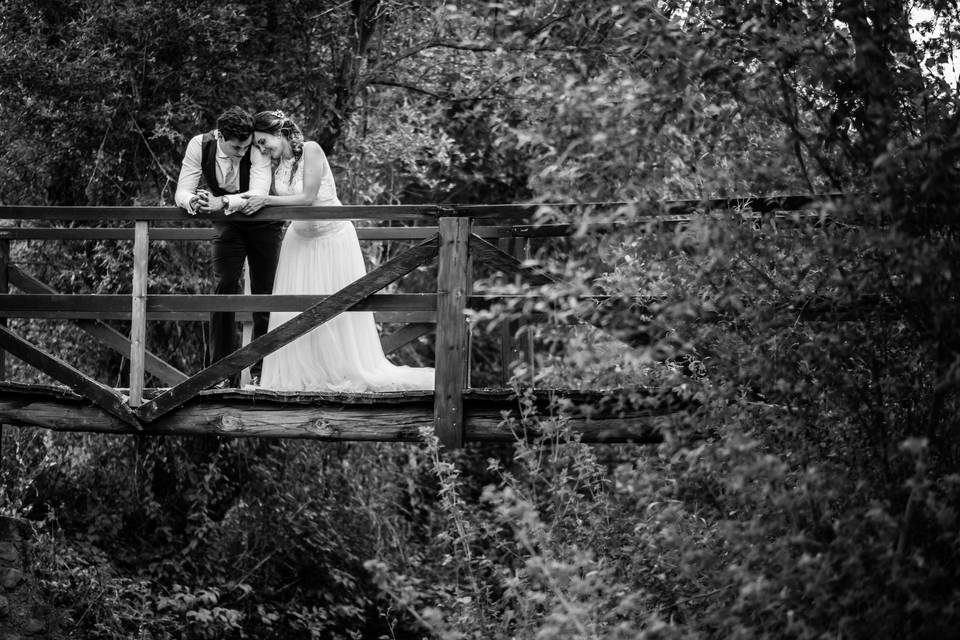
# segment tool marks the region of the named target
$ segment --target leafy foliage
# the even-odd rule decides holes
[[[0,7],[0,121],[7,143],[0,151],[0,200],[12,204],[152,204],[169,201],[182,146],[226,105],[287,110],[329,151],[344,201],[360,203],[540,203],[539,222],[572,222],[584,233],[533,247],[528,257],[563,277],[538,308],[530,301],[473,316],[478,383],[499,377],[492,340],[502,327],[531,326],[532,312],[548,312],[549,322],[526,330],[537,360],[513,363],[518,396],[532,384],[595,388],[670,387],[697,400],[700,409],[672,423],[661,446],[584,446],[568,427],[563,406],[509,423],[519,435],[535,425],[544,435],[506,447],[472,445],[459,453],[441,452],[428,433],[421,445],[372,446],[173,439],[144,442],[4,429],[0,510],[32,519],[38,527],[37,566],[52,602],[69,613],[74,637],[807,638],[944,637],[957,627],[960,355],[957,333],[957,90],[943,74],[956,47],[957,18],[944,3],[493,2],[423,4],[403,0],[246,3],[41,3],[12,0]],[[129,257],[123,243],[75,243],[61,248],[38,242],[15,244],[14,259],[62,291],[125,292]],[[846,197],[795,215],[710,212],[678,227],[649,219],[662,200],[798,193],[843,191]],[[151,255],[151,290],[209,291],[204,246],[156,242]],[[15,328],[68,354],[91,374],[121,385],[125,367],[59,324],[18,322]],[[204,347],[196,326],[156,325],[150,346],[185,371],[199,367]],[[564,328],[571,319],[594,311],[582,300],[597,292],[627,301],[606,320],[648,340],[635,350],[598,331]],[[521,294],[514,285],[483,273],[477,288]],[[372,263],[394,249],[371,248]]]

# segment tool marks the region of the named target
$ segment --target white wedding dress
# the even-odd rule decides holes
[[[264,358],[260,387],[279,390],[341,392],[367,392],[413,390],[433,390],[435,369],[395,365],[386,358],[372,312],[347,312],[337,316]],[[365,264],[354,226],[349,220],[331,221],[293,221],[285,231],[274,286],[274,294],[332,294],[366,274]],[[303,163],[299,163],[291,181],[292,160],[281,160],[274,172],[274,192],[278,195],[302,193]],[[340,206],[334,179],[324,156],[323,178],[314,206]],[[269,324],[270,331],[296,316],[296,312],[271,312]]]

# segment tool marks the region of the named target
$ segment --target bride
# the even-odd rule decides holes
[[[393,365],[384,355],[372,312],[348,312],[337,316],[264,358],[260,386],[269,389],[346,392],[390,391],[434,388],[434,369]],[[364,275],[366,271],[356,232],[350,220],[292,221],[284,235],[273,290],[274,294],[332,294]],[[339,206],[335,183],[324,152],[315,141],[305,141],[298,126],[280,111],[263,111],[254,116],[254,144],[273,161],[273,184],[269,195],[249,195],[242,212],[251,213],[265,206],[296,205]],[[270,331],[297,315],[293,312],[272,312],[269,323]]]

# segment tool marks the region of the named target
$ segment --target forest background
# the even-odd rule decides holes
[[[942,638],[960,629],[960,572],[957,289],[958,87],[943,78],[958,40],[956,3],[875,1],[719,2],[272,0],[268,2],[5,0],[0,12],[0,203],[30,205],[170,205],[184,144],[227,106],[284,110],[327,150],[347,204],[583,202],[572,214],[542,207],[540,220],[617,224],[607,232],[538,247],[535,256],[569,284],[550,290],[563,317],[586,291],[656,300],[643,320],[651,344],[630,350],[599,333],[539,328],[536,370],[517,366],[514,383],[603,389],[678,388],[698,405],[665,431],[662,445],[582,445],[565,424],[563,412],[523,417],[547,435],[503,447],[471,445],[458,454],[441,453],[430,439],[419,445],[85,436],[12,428],[3,429],[0,512],[34,523],[36,576],[54,610],[49,636],[84,638]],[[128,244],[15,242],[13,259],[63,292],[127,292]],[[663,199],[829,192],[849,195],[824,207],[818,221],[701,216],[679,229],[654,228],[641,219]],[[174,242],[151,247],[151,291],[210,292],[209,246]],[[127,363],[94,349],[62,323],[11,321],[13,328],[106,381],[123,383]],[[149,346],[186,371],[198,369],[204,347],[197,325],[154,324]],[[497,319],[476,317],[477,380],[485,380],[484,338]],[[431,362],[426,341],[400,355],[407,361]],[[13,380],[41,379],[11,361]],[[369,248],[371,264],[394,249]]]

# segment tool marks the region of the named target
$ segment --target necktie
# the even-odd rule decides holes
[[[230,191],[237,191],[237,187],[236,183],[237,175],[236,165],[232,159],[229,159],[229,168],[224,178],[223,188]]]

